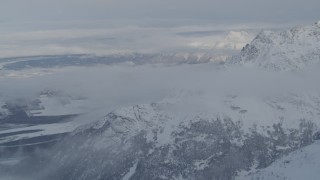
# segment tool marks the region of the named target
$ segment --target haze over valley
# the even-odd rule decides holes
[[[142,0],[134,2],[109,0],[77,1],[47,1],[31,0],[23,2],[5,0],[0,6],[0,179],[9,180],[130,180],[170,179],[175,180],[217,180],[248,179],[255,180],[306,179],[315,180],[319,177],[320,109],[320,37],[319,2],[311,0],[307,2],[293,1],[255,2],[248,0],[242,2],[226,1],[156,1],[152,3]]]

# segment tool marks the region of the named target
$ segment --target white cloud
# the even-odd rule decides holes
[[[205,26],[191,26],[169,27],[145,27],[133,26],[101,28],[94,27],[90,28],[66,28],[38,30],[20,31],[19,30],[0,33],[0,57],[28,56],[37,55],[77,54],[93,54],[100,55],[137,52],[140,53],[154,53],[201,52],[215,52],[218,50],[238,50],[244,45],[252,40],[257,30],[248,30],[249,34],[241,33],[243,27],[235,25],[233,26],[227,26],[225,25],[217,27],[210,25]],[[236,36],[230,36],[230,29],[234,30],[240,33],[240,38]]]

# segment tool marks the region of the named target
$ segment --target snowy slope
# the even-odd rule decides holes
[[[239,172],[257,168],[265,168],[278,158],[287,153],[314,142],[314,135],[318,130],[320,116],[319,111],[320,107],[319,98],[310,97],[294,94],[283,98],[269,99],[234,96],[223,97],[221,101],[214,99],[219,107],[213,105],[206,111],[185,112],[180,109],[182,104],[186,104],[186,97],[166,100],[158,103],[147,104],[121,108],[110,113],[103,119],[91,125],[87,125],[77,129],[70,137],[65,140],[69,148],[53,155],[59,165],[53,174],[67,179],[77,178],[84,179],[124,179],[130,177],[130,179],[154,179],[163,177],[159,179],[218,179],[222,177],[229,179],[237,176]],[[81,165],[73,164],[81,157]],[[199,96],[198,98],[208,98]]]
[[[304,179],[313,180],[318,180],[320,176],[320,141],[315,142],[315,143],[291,153],[289,155],[278,160],[268,167],[253,173],[246,176],[235,178],[238,180],[282,180],[286,179],[291,180],[300,180]]]
[[[112,121],[118,125],[128,126],[127,131],[134,134],[128,134],[128,139],[142,130],[151,131],[153,127],[161,127],[164,131],[167,128],[171,130],[168,135],[182,124],[188,123],[195,119],[206,119],[227,118],[231,119],[235,123],[239,123],[243,132],[249,133],[253,127],[259,133],[267,135],[267,131],[273,130],[273,125],[280,123],[284,130],[299,129],[302,121],[311,122],[316,126],[320,127],[320,94],[290,94],[272,97],[243,96],[229,95],[222,97],[211,97],[204,95],[195,95],[191,98],[184,96],[177,98],[167,99],[157,103],[139,105],[121,108],[110,113],[104,119],[99,121],[94,125],[94,129],[99,129],[110,120],[110,115],[117,117],[121,117],[135,120],[130,123],[126,121],[123,122],[118,119],[111,117]],[[212,104],[206,104],[206,109],[196,109],[190,110],[184,106],[194,101],[194,98],[202,100],[205,103],[212,101]],[[87,126],[76,130],[80,131]]]
[[[289,30],[279,31],[263,31],[249,44],[244,47],[239,55],[237,55],[229,59],[227,64],[242,64],[250,66],[256,66],[264,68],[271,70],[290,70],[302,68],[306,66],[320,62],[320,21],[310,26],[296,27]]]

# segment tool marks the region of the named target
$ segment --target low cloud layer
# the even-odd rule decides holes
[[[26,99],[33,100],[42,90],[57,90],[74,96],[78,96],[87,98],[88,108],[92,110],[99,110],[103,109],[103,114],[120,107],[131,105],[161,101],[166,98],[187,93],[195,93],[204,97],[208,96],[209,101],[202,99],[204,105],[210,102],[214,102],[214,99],[232,94],[239,95],[262,97],[263,96],[272,96],[276,94],[297,93],[320,93],[320,87],[317,81],[319,74],[315,69],[309,69],[297,73],[267,72],[250,68],[218,69],[216,65],[205,64],[203,65],[185,65],[177,67],[130,66],[114,66],[54,69],[50,71],[46,70],[40,75],[41,70],[26,70],[19,72],[14,72],[15,76],[6,77],[0,78],[0,95],[7,101],[18,99]],[[25,75],[29,73],[29,77]]]
[[[76,119],[74,126],[79,121],[83,124],[94,122],[101,119],[105,115],[114,110],[122,107],[154,102],[158,102],[164,100],[178,99],[179,101],[172,110],[178,114],[178,118],[187,116],[205,112],[219,112],[222,104],[231,96],[238,96],[250,100],[246,103],[260,101],[263,99],[282,97],[289,95],[294,97],[296,93],[302,98],[311,101],[299,101],[291,103],[299,103],[310,102],[317,104],[320,97],[320,86],[318,82],[319,72],[319,66],[295,72],[269,72],[253,68],[241,67],[225,68],[210,64],[190,65],[185,65],[169,67],[149,66],[114,66],[66,68],[46,70],[33,69],[14,72],[15,76],[4,77],[0,78],[0,96],[7,101],[21,102],[22,99],[31,100],[36,98],[38,93],[45,89],[51,89],[59,91],[75,96],[85,97],[87,102],[87,106],[90,112]],[[25,169],[32,168],[28,162],[28,168],[22,165],[18,168],[10,169],[15,173],[7,175],[3,171],[0,166],[0,178],[21,179],[22,175],[24,179],[37,179],[38,174],[42,178],[55,171],[57,167],[48,163],[45,171],[40,174],[34,170],[24,171]],[[62,149],[68,149],[68,143]],[[40,151],[38,155],[42,156],[44,152]],[[33,72],[41,72],[42,76]],[[25,74],[30,74],[34,76],[25,76]],[[79,158],[82,158],[81,154],[77,154]],[[296,101],[294,98],[289,101]],[[45,157],[52,157],[44,154]],[[317,109],[317,105],[313,107]]]

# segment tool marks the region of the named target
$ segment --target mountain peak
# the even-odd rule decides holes
[[[279,31],[263,31],[259,33],[256,37],[251,43],[246,45],[238,55],[234,56],[227,60],[227,64],[233,64],[252,65],[260,67],[271,70],[283,71],[298,69],[302,68],[308,65],[320,62],[320,22],[318,22],[312,26],[295,27],[291,29],[287,30]]]

